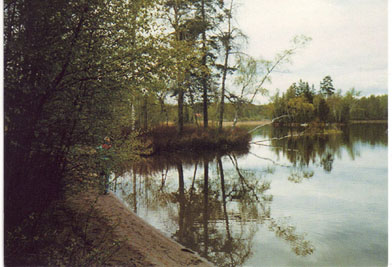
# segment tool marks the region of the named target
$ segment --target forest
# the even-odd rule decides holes
[[[271,120],[286,115],[290,115],[290,117],[282,118],[281,122],[305,123],[314,121],[332,123],[343,123],[378,120],[386,121],[388,118],[388,95],[380,95],[360,96],[361,93],[352,88],[342,95],[341,89],[330,95],[326,95],[305,83],[300,80],[298,84],[293,83],[288,90],[280,94],[279,92],[272,96],[268,104],[261,104],[243,103],[237,115],[236,108],[232,103],[225,103],[225,112],[223,118],[224,121],[231,122],[237,117],[239,121],[247,122],[252,121]],[[176,105],[167,104],[165,107],[167,111],[167,116],[160,117],[153,115],[147,118],[148,125],[153,125],[176,121]],[[187,105],[184,106],[184,123],[200,124],[199,113],[193,114],[193,110]],[[216,105],[211,105],[208,110],[208,114],[216,114]],[[153,110],[157,104],[152,101],[148,103],[148,110]],[[201,110],[201,104],[195,104],[195,111]],[[217,122],[216,117],[211,117],[212,123]],[[137,122],[143,121],[143,118],[139,115]],[[300,88],[305,85],[305,92]]]
[[[279,117],[285,115],[290,115],[285,119],[291,122],[295,122],[304,123],[313,121],[339,123],[347,123],[351,120],[387,120],[388,116],[388,96],[386,95],[363,97],[359,97],[360,93],[353,88],[342,94],[341,90],[336,90],[333,85],[331,76],[326,76],[320,83],[320,88],[317,92],[313,84],[310,88],[308,83],[301,80],[297,83],[293,83],[281,97],[279,93],[272,97],[271,103],[267,105],[272,118]]]
[[[272,96],[270,104],[256,105],[255,100],[258,96],[267,95],[266,85],[275,70],[288,64],[299,50],[304,50],[312,38],[305,36],[295,36],[283,51],[266,59],[256,59],[242,52],[247,39],[235,22],[235,0],[134,0],[124,1],[92,0],[68,1],[62,0],[42,1],[4,0],[4,200],[6,241],[28,218],[39,218],[50,204],[61,197],[69,181],[76,177],[86,177],[97,169],[97,155],[87,152],[101,143],[105,136],[111,136],[116,153],[113,157],[116,172],[121,173],[133,162],[137,161],[146,150],[145,144],[137,138],[139,134],[161,124],[174,124],[180,135],[184,130],[184,125],[191,123],[204,128],[215,127],[221,131],[224,121],[272,119],[287,114],[292,122],[305,122],[316,120],[327,122],[347,122],[351,120],[387,119],[387,96],[360,97],[354,89],[345,94],[333,88],[331,77],[327,76],[321,83],[319,92],[305,82],[294,83],[285,93]]]
[[[254,59],[241,52],[241,45],[246,38],[234,22],[234,1],[217,1],[211,0],[189,1],[184,0],[154,1],[139,0],[119,2],[101,0],[83,1],[26,2],[17,0],[4,2],[4,79],[5,192],[6,228],[21,220],[32,212],[43,208],[60,194],[65,178],[95,168],[93,159],[85,159],[85,148],[97,146],[105,136],[111,136],[116,141],[116,157],[119,162],[128,162],[136,159],[144,145],[135,138],[140,129],[145,130],[161,121],[168,121],[169,108],[168,103],[176,110],[174,118],[178,133],[182,132],[186,117],[200,117],[203,127],[207,129],[211,117],[215,116],[218,128],[222,129],[225,111],[225,101],[232,103],[237,117],[243,105],[254,101],[255,95],[265,93],[263,85],[277,66],[289,62],[293,54],[304,47],[311,38],[303,36],[294,37],[290,47],[274,56],[272,60]],[[240,91],[229,89],[229,76]],[[215,109],[215,114],[209,114],[210,109]]]

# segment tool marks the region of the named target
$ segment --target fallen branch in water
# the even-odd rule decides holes
[[[277,117],[271,120],[271,122],[261,125],[260,125],[249,131],[247,132],[250,133],[251,133],[256,130],[267,125],[269,125],[275,122],[275,121],[285,117],[289,117],[289,115],[284,115]]]
[[[262,140],[257,141],[249,143],[252,144],[258,144],[264,142],[275,140],[280,140],[292,137],[299,137],[305,134],[305,131],[302,132],[298,134],[292,135],[287,135],[282,137],[278,137]]]
[[[264,146],[273,148],[278,149],[285,149],[284,147],[279,146],[275,146],[264,144],[259,143],[255,142],[256,143],[252,143],[253,145]],[[286,147],[286,151],[295,152],[299,152],[299,150],[297,149],[293,149],[287,148]]]
[[[254,153],[250,152],[248,153],[251,154],[260,159],[261,159],[265,160],[270,161],[275,165],[281,166],[282,167],[291,168],[292,166],[285,165],[278,163],[275,161],[269,158],[262,157]]]

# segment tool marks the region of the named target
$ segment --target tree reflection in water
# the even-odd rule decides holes
[[[304,128],[274,127],[264,128],[261,132],[262,140],[252,142],[254,146],[268,146],[275,154],[277,159],[268,158],[251,152],[249,153],[259,159],[271,162],[273,165],[290,169],[290,173],[287,179],[291,182],[296,183],[300,183],[313,177],[314,173],[310,166],[321,166],[325,172],[330,173],[333,169],[333,164],[336,159],[341,159],[343,151],[347,151],[351,159],[353,160],[360,155],[358,145],[366,143],[372,146],[381,145],[387,145],[388,137],[386,133],[387,125],[383,124],[366,125],[364,128],[359,124],[348,127],[341,127],[341,132],[335,134],[323,135],[304,135]],[[291,164],[283,164],[278,161],[282,154]]]
[[[271,127],[263,129],[264,140],[255,143],[258,145],[266,145],[271,146],[276,155],[279,157],[280,153],[283,153],[294,167],[306,169],[310,163],[319,165],[327,172],[331,172],[333,168],[333,163],[336,158],[340,159],[343,150],[347,151],[352,160],[361,155],[357,146],[360,143],[367,143],[372,146],[379,145],[387,145],[388,141],[388,136],[386,133],[388,126],[387,124],[376,124],[364,126],[359,124],[348,127],[341,127],[341,133],[337,134],[323,135],[303,135],[299,136],[295,134],[290,138],[290,127],[279,127],[277,128]],[[303,132],[303,128],[294,129],[295,133]],[[279,162],[273,162],[274,164],[279,165]],[[271,161],[273,159],[266,159]]]
[[[245,203],[247,207],[251,206],[256,203],[260,206],[262,212],[257,214],[254,218],[258,220],[258,222],[262,224],[267,223],[269,230],[273,231],[277,237],[281,238],[289,243],[292,249],[297,255],[304,256],[312,254],[315,248],[310,241],[305,240],[305,235],[296,233],[296,228],[290,224],[288,218],[278,219],[271,217],[270,207],[266,205],[273,200],[272,196],[265,195],[265,191],[270,190],[270,183],[256,179],[250,179],[250,176],[244,176],[245,171],[241,170],[238,166],[237,160],[235,156],[230,156],[242,184],[241,187],[246,189],[249,193],[248,196],[250,196],[249,202]],[[260,211],[256,207],[255,211]],[[258,197],[261,196],[261,199]]]
[[[156,159],[160,164],[154,165],[153,159],[145,165],[134,166],[129,176],[133,178],[132,183],[124,176],[118,186],[122,198],[135,212],[140,204],[151,210],[166,210],[169,218],[168,224],[173,227],[169,231],[174,239],[188,248],[193,250],[218,266],[242,266],[252,254],[252,246],[253,240],[259,226],[264,225],[278,237],[287,242],[295,254],[305,256],[313,253],[314,249],[310,241],[305,240],[304,235],[296,232],[296,228],[286,220],[272,218],[270,204],[273,200],[273,196],[268,194],[271,185],[265,178],[273,169],[267,169],[258,176],[254,171],[240,169],[236,154],[227,155],[225,163],[233,164],[228,171],[224,171],[224,165],[222,161],[222,155],[217,154],[198,157],[191,160],[183,156],[174,156],[175,162],[168,160],[167,156]],[[178,176],[178,181],[168,178],[168,169],[175,170]],[[188,169],[194,166],[189,178],[184,175],[184,164]],[[198,176],[198,166],[203,166],[203,174]]]
[[[255,235],[260,226],[270,230],[275,236],[288,244],[296,255],[305,256],[312,254],[316,250],[310,240],[306,240],[305,234],[299,233],[289,218],[275,218],[270,208],[274,197],[269,194],[271,186],[266,177],[277,168],[289,169],[287,180],[296,184],[303,183],[315,176],[314,168],[320,167],[326,172],[332,172],[334,163],[342,156],[343,151],[347,151],[352,160],[359,155],[358,143],[374,146],[379,145],[387,145],[386,127],[377,125],[364,127],[357,125],[343,130],[342,134],[318,136],[298,136],[294,134],[288,138],[284,137],[290,134],[287,130],[270,128],[263,134],[262,139],[269,139],[269,143],[255,142],[254,147],[258,145],[269,146],[276,158],[269,158],[253,150],[250,154],[260,161],[267,161],[274,167],[257,172],[241,168],[238,159],[242,153],[234,153],[229,155],[209,154],[189,157],[191,153],[160,155],[156,157],[145,158],[142,163],[134,164],[129,174],[119,179],[118,193],[133,211],[141,213],[146,210],[159,213],[160,226],[175,239],[187,247],[197,252],[218,266],[239,266],[245,264],[252,254]],[[279,159],[287,159],[288,162],[281,163]]]

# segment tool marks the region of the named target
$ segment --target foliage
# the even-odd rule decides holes
[[[305,98],[303,97],[297,97],[289,100],[288,104],[288,111],[292,118],[297,122],[307,122],[312,120],[314,113],[314,107],[312,103],[307,102]]]
[[[121,162],[137,159],[138,151],[142,146],[135,141],[134,134],[124,130],[131,125],[130,105],[134,95],[152,70],[157,68],[152,56],[158,49],[159,43],[149,33],[154,25],[151,21],[152,1],[137,0],[126,2],[115,2],[102,0],[86,1],[17,1],[5,1],[4,9],[5,37],[4,85],[5,109],[5,182],[5,218],[6,240],[13,228],[17,227],[33,212],[40,214],[49,206],[52,201],[61,197],[66,181],[63,177],[85,175],[90,171],[97,172],[99,157],[93,151],[102,141],[105,136],[111,136],[115,143],[114,147],[118,152],[113,160],[121,167]]]
[[[335,88],[333,86],[333,82],[331,76],[328,75],[327,77],[326,75],[320,83],[320,93],[324,95],[325,96],[330,96],[334,94]]]
[[[231,102],[235,104],[236,110],[236,118],[234,119],[233,126],[235,126],[238,114],[239,114],[243,104],[246,103],[252,104],[257,94],[266,95],[269,91],[264,88],[265,82],[270,82],[271,78],[272,72],[291,62],[293,55],[300,49],[304,48],[311,39],[312,38],[302,35],[294,37],[291,41],[291,45],[288,49],[276,54],[273,60],[255,60],[249,56],[245,56],[241,54],[237,55],[237,62],[235,68],[234,85],[238,92],[229,91],[226,95],[226,98]],[[307,92],[304,88],[302,93],[309,98],[311,93],[308,87]],[[223,119],[223,112],[221,107],[221,111],[219,125],[221,126]],[[223,80],[222,82],[222,95],[225,94]],[[223,107],[223,101],[221,98],[221,106]]]
[[[329,113],[329,109],[330,110],[328,105],[324,98],[320,95],[316,95],[313,99],[313,103],[315,107],[315,116],[322,122],[326,122],[328,118]]]
[[[343,96],[340,89],[335,92],[332,89],[328,91],[326,88],[333,88],[326,85],[333,82],[328,75],[329,79],[325,79],[321,83],[325,87],[320,87],[320,91],[316,92],[313,85],[310,87],[308,83],[300,80],[298,84],[294,83],[288,88],[286,92],[281,95],[278,93],[272,97],[270,106],[272,110],[272,119],[284,115],[288,115],[287,119],[282,119],[283,122],[290,122],[301,123],[314,121],[323,122],[347,123],[351,120],[386,120],[388,115],[387,99],[387,95],[363,97],[359,98],[359,93],[354,88],[350,90]]]

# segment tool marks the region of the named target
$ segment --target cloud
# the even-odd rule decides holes
[[[278,52],[289,47],[289,41],[295,35],[304,34],[313,38],[312,42],[308,46],[293,57],[293,64],[285,67],[291,73],[275,73],[272,77],[272,84],[267,86],[271,90],[278,88],[285,91],[290,84],[301,79],[315,84],[317,89],[323,77],[330,74],[334,80],[335,87],[340,88],[345,91],[353,87],[363,92],[376,94],[387,93],[388,40],[387,35],[387,0],[381,0],[283,0],[266,0],[260,1],[243,0],[242,4],[237,13],[237,20],[240,27],[249,37],[248,53],[256,57],[271,58]]]

